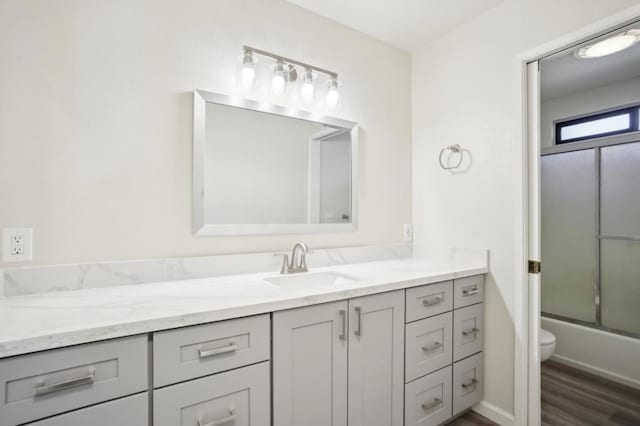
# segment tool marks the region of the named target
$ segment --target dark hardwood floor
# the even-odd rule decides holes
[[[543,363],[541,380],[542,390],[542,425],[549,426],[586,426],[590,425],[607,426],[640,426],[640,391],[624,386],[550,360]]]
[[[498,426],[497,424],[490,420],[472,411],[470,411],[455,419],[449,423],[447,423],[447,426]]]

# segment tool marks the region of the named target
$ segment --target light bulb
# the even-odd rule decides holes
[[[253,67],[254,66],[250,66],[244,65],[241,72],[242,82],[244,87],[250,87],[252,84],[255,77],[255,71]]]
[[[304,102],[308,103],[313,101],[314,97],[313,72],[308,68],[303,74],[302,79],[303,83],[301,89],[301,96]]]
[[[338,90],[338,82],[336,78],[329,79],[329,89],[326,98],[326,105],[332,108],[336,107],[338,103],[340,98],[340,94]]]
[[[242,67],[240,73],[241,85],[245,88],[250,88],[253,84],[256,75],[255,70],[255,60],[251,51],[246,50],[242,57]]]
[[[272,93],[278,96],[283,95],[284,91],[286,82],[284,72],[284,65],[282,62],[278,62],[275,67],[274,76],[272,80]]]

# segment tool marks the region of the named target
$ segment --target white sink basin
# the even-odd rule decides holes
[[[344,274],[333,272],[307,272],[287,275],[283,275],[266,278],[264,280],[287,289],[299,287],[300,288],[327,288],[344,285],[352,284],[358,282],[359,280],[353,277]]]

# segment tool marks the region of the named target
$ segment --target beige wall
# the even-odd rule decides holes
[[[0,0],[0,219],[0,227],[17,226],[34,227],[34,264],[42,264],[289,249],[296,240],[303,239],[312,247],[356,245],[402,241],[402,224],[411,221],[411,169],[410,58],[409,54],[280,0]],[[361,124],[359,229],[356,233],[275,237],[193,238],[191,232],[191,152],[192,90],[198,89],[235,94],[236,60],[244,43],[337,71],[343,80],[343,106],[336,115]]]
[[[519,234],[515,226],[520,190],[516,183],[521,171],[521,164],[512,162],[519,133],[515,111],[518,85],[515,56],[638,2],[629,0],[506,0],[497,7],[446,34],[415,52],[413,67],[413,129],[414,221],[416,241],[489,248],[491,272],[487,290],[485,362],[485,400],[510,413],[514,408],[513,369],[514,351],[513,316],[515,301],[515,252]],[[443,146],[457,142],[470,151],[472,165],[468,173],[450,174],[437,167],[438,153]]]

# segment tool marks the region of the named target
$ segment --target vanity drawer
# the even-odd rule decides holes
[[[476,276],[468,277],[454,280],[454,308],[459,308],[482,302],[484,295],[484,283],[485,275],[478,275]]]
[[[406,322],[410,322],[436,315],[452,310],[453,306],[453,281],[445,282],[433,284],[412,288],[406,290]]]
[[[453,367],[453,416],[481,401],[483,394],[483,354],[480,353],[455,363]]]
[[[159,387],[263,361],[268,360],[270,355],[270,318],[269,314],[255,316],[154,333],[154,386]]]
[[[144,393],[108,402],[81,409],[28,424],[30,426],[113,426],[117,425],[138,426],[149,426],[149,417],[148,393]]]
[[[405,426],[435,426],[442,423],[451,417],[452,413],[452,394],[451,381],[452,367],[448,366],[429,375],[416,380],[405,385]]]
[[[484,304],[477,304],[464,308],[455,310],[453,314],[454,321],[453,330],[454,335],[453,340],[453,354],[454,362],[483,350],[483,316]]]
[[[229,425],[238,426],[270,426],[270,374],[269,361],[258,364],[171,386],[154,391],[154,426],[225,426]]]
[[[147,335],[141,335],[119,339],[47,351],[0,360],[0,425],[11,425],[23,423],[126,395],[146,390],[148,386]]]
[[[451,364],[453,351],[452,348],[452,313],[448,312],[440,315],[411,323],[406,325],[406,333],[405,340],[406,344],[405,357],[405,379],[408,382]]]

